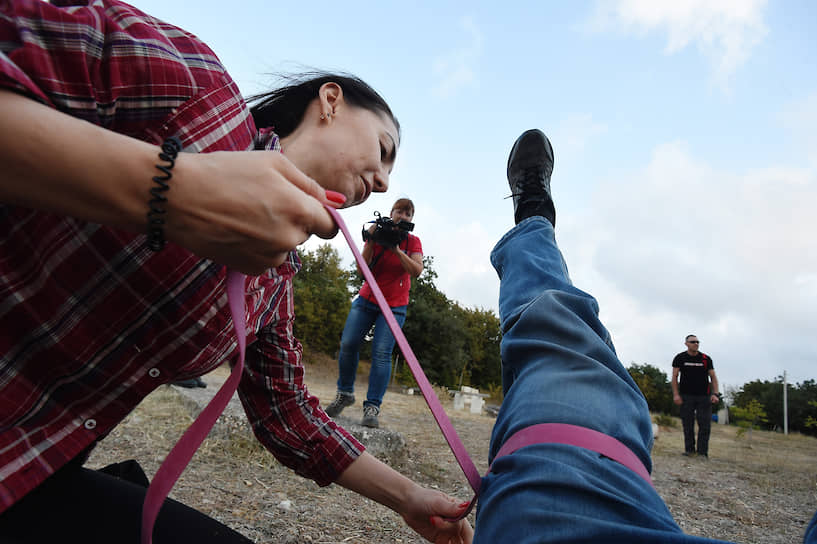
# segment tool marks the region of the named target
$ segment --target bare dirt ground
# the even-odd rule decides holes
[[[679,421],[675,427],[661,427],[653,453],[655,486],[681,527],[689,534],[746,543],[785,544],[801,542],[806,525],[817,508],[817,438],[754,431],[752,438],[738,438],[734,427],[713,425],[709,460],[682,457],[683,439]],[[218,423],[172,491],[171,496],[227,524],[255,542],[267,544],[336,543],[414,543],[424,541],[404,525],[400,517],[388,509],[334,485],[323,488],[292,473],[259,445],[242,421],[226,418]],[[191,408],[177,389],[165,385],[149,397],[96,448],[87,466],[98,467],[127,459],[138,459],[150,477],[192,420]],[[406,439],[408,455],[396,469],[422,484],[466,500],[471,498],[470,488],[421,397],[405,395],[396,390],[386,393],[380,426],[400,431]],[[450,399],[441,399],[480,472],[484,472],[493,417],[454,410]],[[313,355],[307,363],[307,382],[311,392],[328,405],[335,393],[334,361]],[[365,368],[362,364],[357,391],[365,391]],[[215,377],[227,377],[226,369],[218,369]],[[347,408],[353,416],[359,406]]]

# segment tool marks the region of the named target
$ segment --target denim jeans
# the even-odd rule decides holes
[[[685,451],[691,453],[696,451],[696,444],[695,439],[694,426],[697,419],[698,429],[697,453],[705,455],[708,455],[708,445],[711,428],[712,406],[709,395],[690,395],[682,394],[682,404],[680,410],[684,435]]]
[[[363,403],[380,407],[387,388],[391,374],[391,357],[395,340],[378,305],[362,297],[358,296],[353,302],[343,330],[338,358],[339,368],[338,391],[353,393],[359,358],[360,345],[374,323],[374,335],[371,348],[372,360],[368,383],[367,400]],[[406,318],[406,306],[391,307],[396,321],[402,327]]]
[[[490,258],[501,280],[499,310],[503,337],[501,347],[503,386],[505,397],[492,434],[489,456],[491,462],[502,444],[518,430],[540,423],[564,423],[587,427],[616,438],[627,446],[651,472],[652,425],[646,402],[616,354],[608,332],[599,320],[596,299],[572,286],[565,263],[555,241],[553,227],[540,216],[524,220],[501,239]],[[497,460],[482,483],[476,518],[475,543],[512,542],[516,544],[535,542],[703,543],[716,541],[685,535],[674,521],[664,501],[646,481],[622,465],[593,451],[569,445],[531,444]]]

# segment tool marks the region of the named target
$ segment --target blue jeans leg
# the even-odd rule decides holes
[[[358,296],[352,303],[341,338],[338,360],[339,367],[338,390],[353,394],[359,359],[360,346],[367,333],[374,324],[374,335],[371,348],[372,358],[366,404],[372,404],[379,407],[385,394],[391,374],[391,355],[395,344],[395,340],[378,305]],[[406,306],[390,308],[398,324],[402,327],[406,318]]]
[[[359,351],[362,341],[376,319],[381,315],[378,306],[361,297],[357,297],[352,303],[342,334],[338,357],[339,375],[337,386],[338,390],[347,393],[353,393],[357,369],[359,362]]]
[[[610,435],[627,445],[651,471],[652,428],[646,401],[618,359],[607,331],[599,320],[596,299],[572,286],[550,222],[534,216],[514,227],[496,246],[490,258],[501,279],[499,310],[503,337],[501,349],[505,397],[493,431],[489,456],[491,462],[503,443],[518,430],[540,423],[565,423],[586,427]],[[567,445],[539,444],[527,446],[498,460],[483,481],[477,514],[475,542],[713,542],[683,534],[655,489],[628,468],[589,450]]]
[[[804,537],[804,544],[817,544],[817,511],[807,527]]]
[[[392,354],[395,343],[395,339],[384,317],[381,312],[375,321],[374,332],[371,349],[372,353],[372,362],[369,377],[367,398],[363,405],[369,404],[380,407],[391,377]],[[391,308],[396,321],[402,327],[406,318],[406,306]]]

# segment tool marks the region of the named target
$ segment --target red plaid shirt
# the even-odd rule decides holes
[[[0,513],[116,426],[138,403],[161,384],[206,373],[237,354],[224,288],[225,268],[171,244],[158,254],[145,249],[145,237],[53,214],[0,204]],[[275,135],[259,136],[238,89],[212,51],[192,35],[113,0],[45,3],[39,0],[0,0],[0,84],[73,116],[155,144],[172,135],[180,136],[186,151],[279,149]],[[248,339],[247,365],[238,391],[255,433],[281,462],[322,485],[333,482],[364,449],[358,442],[323,413],[304,387],[300,344],[292,335],[293,308],[292,277],[301,266],[293,251],[287,263],[258,277],[248,278],[246,288]]]

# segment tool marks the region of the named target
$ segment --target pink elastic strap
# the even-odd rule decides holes
[[[493,464],[501,457],[512,453],[526,446],[542,443],[552,443],[576,446],[596,452],[617,462],[628,468],[640,476],[652,486],[652,481],[649,473],[638,457],[626,446],[615,438],[600,432],[584,427],[567,424],[553,423],[546,423],[530,426],[519,430],[506,440],[494,459]]]
[[[326,206],[345,238],[354,255],[359,267],[368,283],[386,321],[389,326],[404,357],[437,423],[448,443],[473,490],[478,493],[481,481],[479,473],[450,421],[432,387],[422,370],[402,331],[366,263],[358,250],[355,242],[337,210],[329,206]]]
[[[154,523],[162,504],[173,486],[229,402],[237,388],[243,371],[246,344],[245,289],[245,275],[228,269],[226,280],[226,288],[231,315],[239,349],[239,358],[229,377],[170,452],[155,475],[148,489],[143,506],[142,517],[141,544],[151,544]]]

